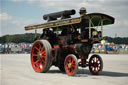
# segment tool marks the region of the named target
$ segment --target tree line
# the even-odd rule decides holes
[[[19,34],[11,35],[7,35],[0,37],[0,43],[33,43],[35,38],[35,34],[33,33],[28,33],[24,34]],[[114,42],[116,44],[128,44],[128,37],[116,37],[114,38],[106,36],[102,39],[109,41],[107,42]],[[37,34],[37,36],[40,36],[40,34]]]
[[[109,41],[107,42],[112,42],[116,44],[128,44],[128,37],[116,37],[114,38],[106,36],[102,39]]]
[[[24,34],[19,34],[11,35],[7,35],[0,37],[0,42],[3,43],[30,43],[34,42],[35,36],[35,34],[33,33],[28,33]],[[38,35],[39,35],[39,34],[38,33]]]

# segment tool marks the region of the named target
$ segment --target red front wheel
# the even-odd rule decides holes
[[[32,47],[31,54],[31,62],[33,69],[37,72],[47,72],[49,69],[52,63],[51,48],[51,46],[48,41],[44,40],[39,40],[35,41]]]
[[[73,76],[77,73],[78,69],[78,64],[76,56],[72,54],[71,54],[67,56],[64,63],[66,73],[70,76]]]

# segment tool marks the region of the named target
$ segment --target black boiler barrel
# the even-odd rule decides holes
[[[43,17],[44,20],[48,20],[50,18],[54,19],[59,18],[63,16],[68,16],[73,15],[77,12],[73,9],[71,10],[66,10],[54,13],[47,14],[46,13]]]

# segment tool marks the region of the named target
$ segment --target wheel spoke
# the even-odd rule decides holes
[[[36,54],[32,54],[32,56],[37,56],[35,57],[39,56]]]
[[[45,64],[45,58],[42,58],[42,63]]]
[[[93,59],[91,61],[95,62],[95,58],[91,58]]]
[[[35,47],[33,48],[36,49],[38,52],[39,50],[39,48]]]
[[[46,52],[44,51],[43,51],[40,53],[44,56],[46,56]]]
[[[43,48],[40,44],[39,50],[40,52],[45,51],[44,45]]]
[[[100,71],[100,67],[97,67],[98,71]]]
[[[100,61],[98,59],[97,63],[100,64]]]
[[[98,63],[98,67],[102,66],[100,65],[102,64]]]
[[[43,53],[42,58],[46,58],[46,54],[44,54]]]
[[[95,62],[97,62],[97,58],[95,56],[94,58]]]
[[[45,51],[45,47],[43,46],[40,50],[41,52],[44,51]]]
[[[97,61],[99,61],[99,58],[97,58]]]
[[[94,63],[96,61],[92,59],[91,63]]]
[[[99,59],[97,57],[96,60],[97,64],[99,61]]]
[[[41,43],[38,43],[38,46],[41,47]]]
[[[71,67],[75,68],[75,61],[72,61],[72,66]]]
[[[71,72],[73,72],[75,69],[76,68],[71,68]]]
[[[70,63],[71,63],[71,59],[70,57],[66,60]]]
[[[91,67],[92,71],[94,71],[94,67]]]
[[[40,60],[37,60],[33,63],[36,64],[40,62]]]
[[[95,73],[95,66],[93,70]]]
[[[96,67],[97,73],[98,71],[98,67]]]
[[[34,61],[34,65],[36,65],[36,67],[40,67],[39,66],[40,61],[38,59],[35,63]]]

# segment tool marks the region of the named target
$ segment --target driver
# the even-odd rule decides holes
[[[81,23],[80,23],[80,28],[81,28],[81,37],[83,39],[85,38],[85,36],[88,38],[88,33],[87,30],[84,29],[87,27],[86,25],[88,25],[85,23],[86,19],[85,18],[86,17],[86,13],[87,13],[86,8],[83,7],[81,8],[80,9],[79,13],[80,13],[80,16],[81,16]],[[85,35],[86,34],[86,35]]]
[[[81,9],[80,7],[80,12],[79,12],[81,17],[85,16],[87,12],[86,13],[86,8],[82,7]]]

